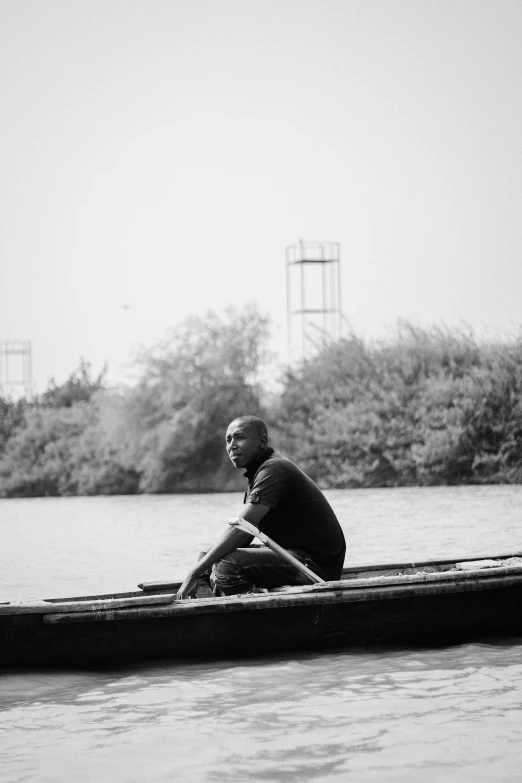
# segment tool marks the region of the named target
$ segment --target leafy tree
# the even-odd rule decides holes
[[[231,419],[245,412],[257,413],[261,411],[258,375],[267,358],[268,320],[251,304],[240,311],[229,307],[222,318],[211,311],[203,317],[192,316],[168,334],[167,338],[140,355],[138,359],[139,382],[128,398],[127,417],[129,429],[134,435],[137,470],[141,475],[140,490],[151,492],[221,489],[238,486],[237,479],[230,470],[224,450],[224,431]]]
[[[276,417],[284,446],[302,463],[309,473],[326,486],[358,486],[419,483],[424,484],[490,480],[521,480],[522,473],[522,341],[509,344],[478,344],[470,334],[453,332],[440,328],[425,330],[403,323],[394,339],[381,343],[367,344],[354,336],[339,341],[288,374]]]
[[[88,402],[93,396],[97,392],[104,387],[104,380],[106,372],[105,366],[97,377],[92,377],[91,365],[82,359],[79,366],[62,385],[57,385],[54,379],[51,379],[49,387],[39,398],[38,403],[46,407],[55,408],[67,408],[71,407],[78,402]]]
[[[134,494],[138,492],[140,476],[133,461],[125,418],[125,397],[119,394],[99,392],[91,398],[90,405],[93,414],[79,438],[75,452],[75,465],[74,474],[77,494],[93,495]]]

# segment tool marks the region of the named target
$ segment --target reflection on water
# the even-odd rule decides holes
[[[338,652],[324,655],[306,654],[240,662],[145,666],[104,673],[13,674],[0,679],[2,747],[12,781],[171,780],[174,774],[181,781],[340,781],[349,778],[360,781],[518,780],[522,752],[521,647],[514,643],[493,645],[478,644],[432,650]]]
[[[431,649],[385,650],[374,648],[318,654],[285,655],[242,661],[160,663],[95,672],[17,672],[0,675],[0,781],[32,783],[166,781],[219,783],[253,781],[354,781],[364,783],[455,781],[519,781],[522,759],[522,640]],[[70,593],[62,584],[92,591],[109,568],[117,588],[131,587],[142,577],[156,578],[186,567],[205,534],[218,532],[237,496],[188,496],[177,498],[76,499],[69,501],[2,502],[4,547],[0,555],[0,592],[14,596]],[[354,561],[389,560],[408,554],[484,553],[522,548],[520,529],[520,487],[443,490],[367,491],[356,493],[331,493],[346,532]]]

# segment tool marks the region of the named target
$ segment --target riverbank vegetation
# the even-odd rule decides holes
[[[261,381],[267,377],[269,324],[267,318],[252,305],[239,312],[231,309],[221,318],[214,314],[191,318],[136,358],[136,382],[120,390],[106,388],[103,372],[96,377],[84,361],[61,387],[53,382],[42,395],[16,402],[0,398],[0,497],[238,490],[245,480],[232,469],[223,448],[225,428],[233,417],[249,411],[268,419],[274,445],[296,462],[325,488],[473,483],[522,482],[522,340],[478,341],[472,334],[441,328],[424,329],[402,323],[391,338],[376,344],[351,335],[328,345],[307,361],[285,372],[275,392]]]

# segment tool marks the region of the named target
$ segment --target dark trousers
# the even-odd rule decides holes
[[[215,595],[230,595],[248,592],[256,588],[272,588],[287,585],[296,585],[311,584],[310,580],[291,564],[286,562],[266,546],[254,546],[245,548],[240,548],[226,555],[213,565],[210,577],[210,581]],[[301,551],[293,549],[288,551],[320,576],[319,568],[307,554]]]

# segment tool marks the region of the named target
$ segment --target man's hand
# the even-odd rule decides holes
[[[229,525],[218,542],[205,554],[201,558],[193,569],[187,575],[176,595],[176,600],[183,600],[193,597],[196,592],[199,578],[215,563],[227,554],[238,548],[250,546],[253,536],[243,531],[237,527],[237,516],[229,519]],[[244,508],[242,517],[257,527],[261,518],[269,511],[268,507],[261,504],[253,505],[248,503]]]
[[[181,585],[176,595],[176,600],[183,600],[188,599],[195,596],[199,580],[199,576],[195,576],[191,573],[189,573]]]

